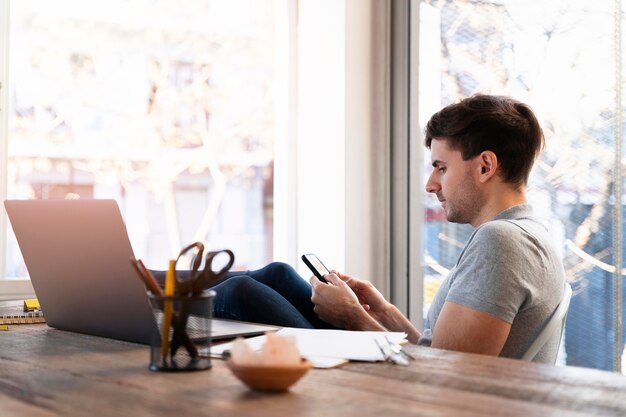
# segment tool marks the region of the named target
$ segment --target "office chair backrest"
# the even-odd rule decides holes
[[[563,296],[561,301],[548,321],[542,330],[523,356],[522,360],[532,361],[543,346],[548,342],[555,332],[560,330],[559,345],[562,336],[569,307],[572,294],[571,286],[565,281]],[[556,360],[556,356],[555,354],[554,363]]]

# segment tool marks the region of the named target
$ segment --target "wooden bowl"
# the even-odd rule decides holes
[[[242,365],[235,364],[232,359],[228,359],[227,365],[236,377],[249,387],[254,390],[266,392],[284,392],[292,385],[298,381],[311,367],[311,363],[303,358],[300,364],[284,366]]]

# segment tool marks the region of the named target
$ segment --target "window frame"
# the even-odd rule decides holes
[[[8,67],[10,20],[10,0],[0,0],[0,29],[0,53],[0,170],[0,199],[3,203],[7,195],[7,176],[3,174],[6,169],[8,160],[8,111],[8,92],[9,78]],[[10,280],[0,279],[0,300],[20,298],[26,298],[34,296],[34,291],[31,283],[29,279],[24,279]],[[2,215],[0,215],[0,248],[6,248],[7,236],[7,215],[2,205]],[[0,270],[4,276],[6,269],[6,249],[0,250]]]
[[[419,20],[420,0],[399,0],[392,3],[391,99],[392,105],[391,118],[391,214],[391,300],[410,320],[419,329],[423,328],[423,298],[424,288],[423,247],[424,197],[422,168],[424,155],[423,136],[419,124]]]

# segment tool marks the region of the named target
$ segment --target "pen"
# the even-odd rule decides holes
[[[143,274],[146,280],[146,284],[149,290],[155,294],[160,295],[162,294],[162,290],[153,274],[144,264],[140,258],[137,262],[140,269],[144,274]]]
[[[389,362],[393,364],[405,366],[410,365],[407,357],[399,353],[395,352],[387,338],[387,344],[381,343],[378,339],[374,338],[375,342],[382,354],[385,361]]]
[[[415,357],[406,351],[400,344],[391,342],[389,338],[385,335],[385,340],[386,340],[390,348],[394,353],[403,355],[406,359],[412,360],[416,358]]]
[[[169,336],[173,311],[172,301],[164,300],[163,311],[163,318],[161,348],[162,359],[165,365],[169,347]],[[174,296],[175,276],[175,261],[170,259],[168,270],[166,274],[164,296],[169,297]]]
[[[136,260],[131,257],[129,259],[132,266],[142,280],[149,291],[155,295],[162,295],[162,291],[155,278],[145,266],[141,260]]]

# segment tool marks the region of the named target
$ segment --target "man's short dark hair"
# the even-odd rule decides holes
[[[432,140],[445,140],[450,148],[461,152],[463,160],[468,160],[487,150],[496,153],[500,166],[500,174],[504,182],[520,185],[526,184],[534,162],[544,146],[544,134],[531,108],[527,105],[508,97],[485,95],[475,95],[443,108],[432,116],[425,129],[425,146],[430,149]]]

